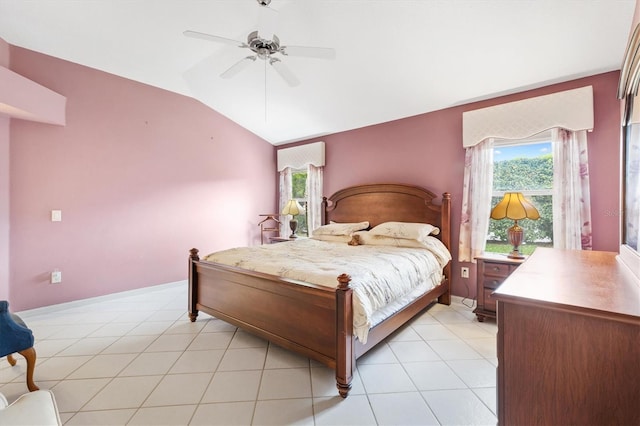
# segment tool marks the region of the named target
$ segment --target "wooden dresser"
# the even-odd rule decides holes
[[[486,317],[496,318],[496,302],[492,295],[494,291],[525,259],[514,259],[508,258],[506,254],[486,253],[484,255],[476,257],[477,263],[477,308],[473,311],[477,316],[478,321],[483,322]]]
[[[493,297],[498,301],[498,384],[498,417],[500,425],[640,425],[640,284],[630,271],[616,259],[616,253],[538,248],[495,292]]]

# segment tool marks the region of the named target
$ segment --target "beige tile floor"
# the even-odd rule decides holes
[[[434,305],[359,360],[352,390],[348,399],[339,398],[335,387],[334,372],[320,364],[270,344],[203,313],[194,324],[186,316],[187,283],[168,285],[20,313],[35,334],[38,359],[34,380],[43,389],[51,389],[56,397],[63,422],[67,425],[268,425],[295,424],[322,425],[496,425],[496,322],[478,323],[467,302],[455,297],[451,306]],[[20,358],[15,368],[0,358],[0,391],[11,401],[27,391],[24,381],[25,362]]]

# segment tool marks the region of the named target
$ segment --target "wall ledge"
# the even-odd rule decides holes
[[[59,94],[0,65],[0,114],[15,118],[63,126],[66,124],[66,97]]]

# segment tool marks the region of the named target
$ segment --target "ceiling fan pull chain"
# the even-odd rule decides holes
[[[266,124],[267,122],[267,61],[263,61],[264,63],[264,118]]]

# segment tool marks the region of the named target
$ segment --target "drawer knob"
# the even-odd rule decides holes
[[[499,271],[500,269],[500,268],[496,266],[492,269],[495,271]]]

